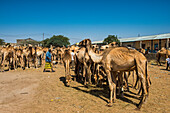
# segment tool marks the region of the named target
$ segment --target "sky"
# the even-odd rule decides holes
[[[49,38],[55,35],[64,35],[70,39],[71,44],[78,42],[86,38],[89,38],[93,41],[103,40],[109,35],[116,35],[120,38],[137,37],[139,33],[141,36],[154,35],[166,33],[170,33],[170,10],[169,3],[170,5],[170,0],[0,0],[0,38],[4,39],[6,42],[15,43],[17,39],[24,39],[29,37],[38,41],[43,40],[43,32],[44,34],[44,39]]]

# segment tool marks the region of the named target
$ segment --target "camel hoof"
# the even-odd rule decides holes
[[[141,105],[139,104],[135,105],[138,107],[135,109],[139,111],[141,107]]]
[[[107,105],[108,107],[112,107],[113,106],[112,103],[108,103]]]
[[[136,107],[138,108],[136,108],[133,110],[140,111],[140,108]]]
[[[125,97],[124,96],[123,91],[120,95],[121,98]]]

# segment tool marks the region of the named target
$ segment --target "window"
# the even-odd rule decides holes
[[[142,48],[145,49],[145,44],[142,44]]]

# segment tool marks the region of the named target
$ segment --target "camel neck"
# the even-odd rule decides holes
[[[100,63],[103,57],[101,54],[96,54],[92,49],[91,47],[88,52],[89,56],[91,57],[92,61],[96,63]]]

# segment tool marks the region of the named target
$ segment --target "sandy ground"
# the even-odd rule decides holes
[[[109,98],[109,92],[107,88],[99,88],[93,85],[88,88],[84,87],[82,84],[72,80],[71,86],[69,87],[64,86],[63,82],[64,76],[64,66],[59,64],[55,70],[57,72],[42,72],[43,68],[35,69],[27,69],[23,71],[22,69],[15,70],[0,73],[0,113],[112,113],[118,113],[116,112],[125,113],[139,112],[154,113],[166,113],[170,112],[170,71],[166,71],[164,66],[149,65],[149,73],[151,77],[152,84],[150,89],[150,93],[149,97],[147,101],[142,107],[140,111],[135,110],[136,106],[135,104],[139,102],[139,96],[128,92],[124,92],[124,98],[117,99],[115,104],[111,107],[107,107],[106,105]],[[131,87],[130,91],[136,92]],[[72,71],[72,76],[75,73]]]

